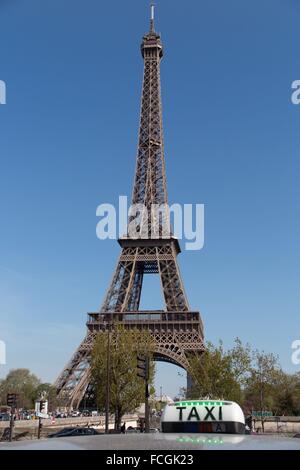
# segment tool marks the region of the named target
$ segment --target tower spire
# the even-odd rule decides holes
[[[151,11],[150,24],[150,33],[154,33],[155,31],[154,27],[155,11],[155,4],[152,2],[150,6]]]

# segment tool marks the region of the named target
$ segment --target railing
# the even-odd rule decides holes
[[[197,322],[202,324],[199,312],[169,312],[158,310],[160,311],[139,311],[104,313],[88,313],[88,319],[87,324],[89,325],[102,323],[107,323],[107,324],[115,322],[130,323],[130,322],[137,323],[153,323],[176,322]]]

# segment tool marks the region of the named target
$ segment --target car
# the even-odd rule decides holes
[[[56,414],[56,418],[67,418],[67,413],[60,412]]]
[[[257,435],[210,433],[181,433],[138,434],[113,435],[102,434],[102,437],[96,436],[68,437],[61,439],[24,440],[23,442],[15,443],[1,443],[1,449],[36,450],[102,450],[106,451],[110,450],[119,451],[129,450],[138,451],[151,450],[154,456],[154,460],[159,456],[160,461],[164,459],[162,451],[168,451],[167,455],[171,454],[175,451],[178,454],[182,454],[189,450],[195,451],[210,450],[250,450],[296,450],[300,451],[300,439],[296,439],[277,435]]]
[[[78,428],[71,427],[67,427],[69,428],[64,428],[54,433],[49,434],[48,437],[61,437],[66,434],[67,434],[72,431],[73,431]]]
[[[9,421],[10,419],[10,415],[7,413],[1,413],[0,416],[0,421]]]
[[[64,428],[64,429],[57,432],[58,433],[53,433],[47,436],[50,438],[78,436],[93,436],[101,434],[93,428],[85,428],[77,427],[75,428]]]
[[[126,430],[125,433],[128,434],[137,433],[141,433],[140,428],[136,428],[136,427],[129,426]]]
[[[296,433],[293,437],[294,438],[300,438],[300,433]]]

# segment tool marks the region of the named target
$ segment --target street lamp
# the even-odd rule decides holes
[[[105,433],[108,434],[109,432],[109,412],[110,392],[110,332],[112,325],[109,321],[107,324],[107,354],[106,375],[106,394],[105,415]]]

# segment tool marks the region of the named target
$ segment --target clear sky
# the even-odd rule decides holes
[[[0,366],[0,376],[4,376],[10,368],[28,367],[46,382],[54,380],[85,334],[86,312],[98,310],[115,267],[120,248],[115,241],[101,241],[96,238],[96,207],[103,202],[116,203],[119,195],[130,195],[135,165],[143,61],[139,50],[142,34],[148,30],[149,2],[145,0],[116,1],[82,0],[0,0],[0,78],[7,84],[7,104],[0,106],[0,339],[7,343],[7,366]],[[292,373],[300,369],[291,363],[291,342],[300,338],[299,176],[300,107],[291,104],[291,83],[300,77],[299,38],[300,5],[298,0],[157,0],[156,25],[165,45],[165,55],[162,64],[162,82],[167,176],[170,202],[205,203],[205,248],[197,252],[182,252],[179,261],[191,307],[200,309],[205,327],[205,339],[216,342],[220,337],[229,348],[236,336],[255,347],[278,354],[283,367]],[[173,365],[158,365],[157,388],[173,396],[185,382]],[[148,280],[142,305],[155,308],[161,302],[156,282]]]

